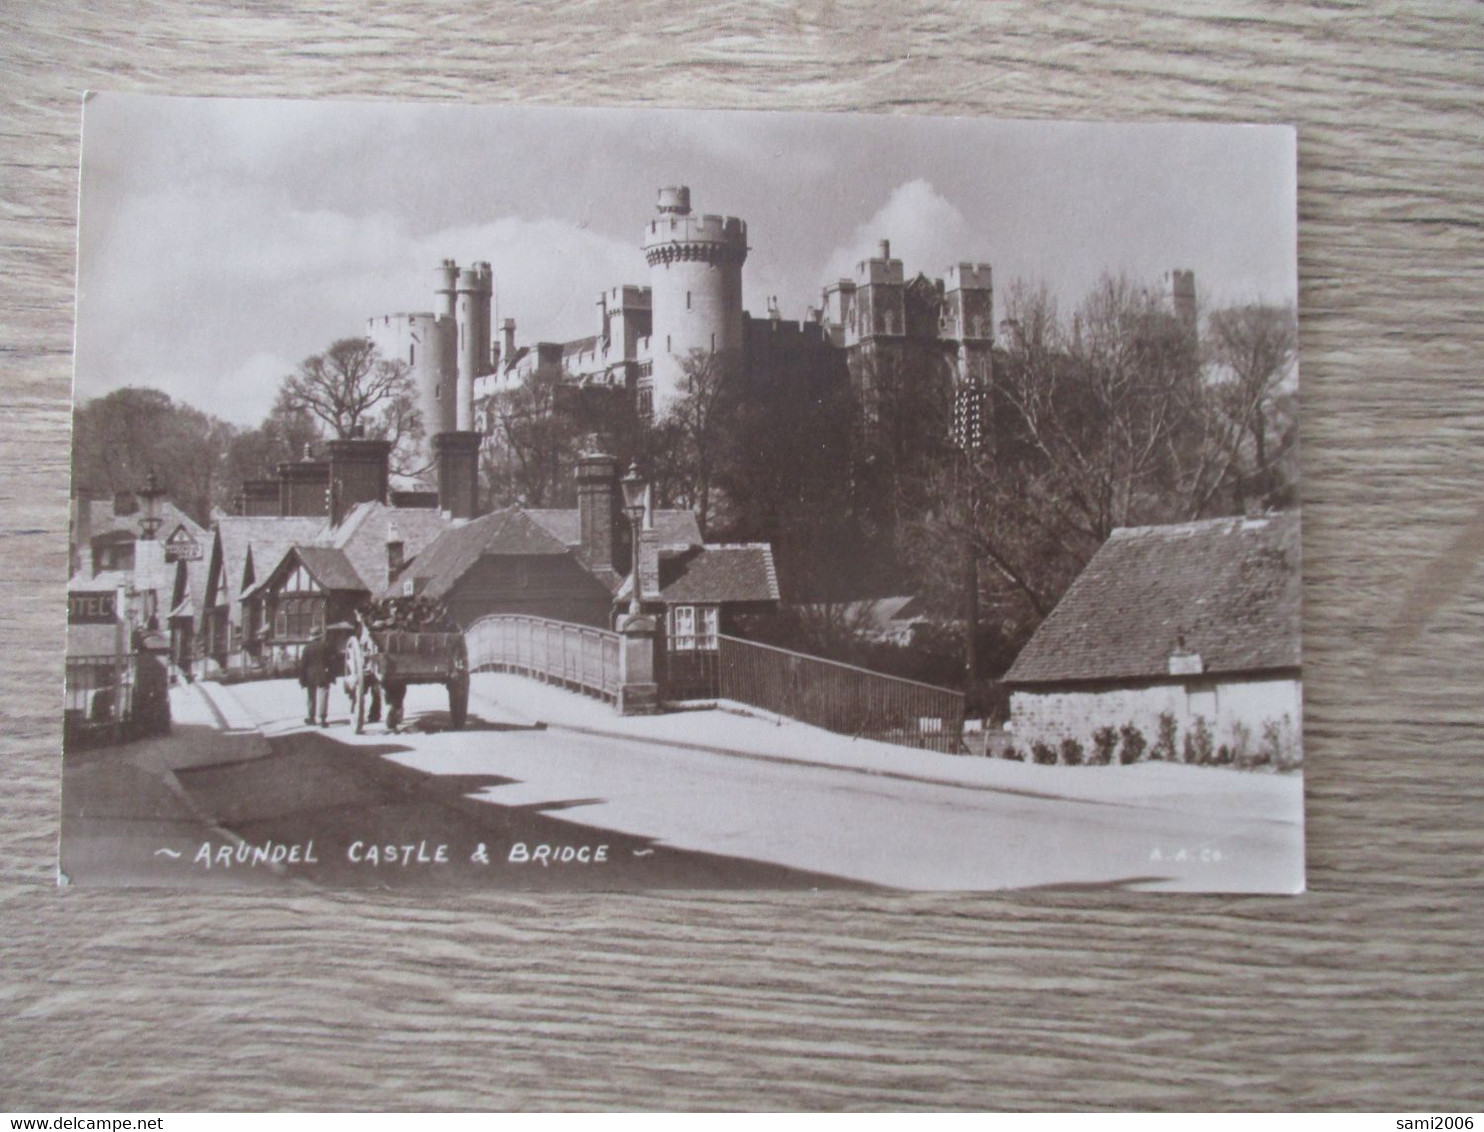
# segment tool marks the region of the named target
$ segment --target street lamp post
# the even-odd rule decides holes
[[[642,613],[640,571],[640,555],[641,527],[645,510],[645,497],[647,485],[637,468],[637,463],[631,463],[630,469],[621,481],[625,510],[630,520],[632,532],[631,547],[631,594],[629,608],[630,617]]]
[[[134,576],[135,586],[142,603],[138,611],[139,627],[150,630],[156,623],[158,596],[152,583],[160,580],[157,576],[157,555],[164,553],[161,549],[152,545],[164,521],[161,511],[161,504],[168,491],[160,485],[152,467],[147,474],[144,486],[137,492],[141,505],[141,513],[138,523],[143,542],[149,549],[136,543]],[[147,556],[149,560],[147,571],[144,560]]]
[[[144,487],[138,493],[142,507],[142,513],[139,522],[141,533],[146,540],[153,540],[164,521],[160,513],[160,504],[167,491],[159,485],[155,472],[151,467],[147,475]]]

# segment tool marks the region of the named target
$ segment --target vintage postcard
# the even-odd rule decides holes
[[[1291,894],[1304,888],[1297,383],[1295,137],[1287,127],[1009,122],[914,117],[467,107],[99,96],[84,102],[60,868],[63,884],[558,889],[862,887],[897,891],[1077,887]]]

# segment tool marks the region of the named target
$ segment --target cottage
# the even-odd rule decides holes
[[[1254,518],[1233,518],[1115,530],[1035,634],[1006,675],[1016,742],[1026,747],[1039,742],[1058,750],[1065,739],[1091,749],[1096,731],[1133,724],[1152,746],[1173,722],[1182,754],[1186,741],[1218,758],[1222,750],[1235,759],[1278,744],[1284,759],[1297,759],[1301,719],[1299,513],[1293,512]]]

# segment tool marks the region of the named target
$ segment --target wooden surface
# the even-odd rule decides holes
[[[3,732],[0,744],[0,1108],[525,1107],[1376,1107],[1449,1112],[1484,1099],[1481,846],[1484,764],[1484,442],[1484,167],[1480,147],[1484,12],[1478,5],[1130,4],[1089,6],[734,3],[700,14],[680,5],[612,2],[511,9],[485,2],[442,8],[351,0],[230,5],[168,0],[93,5],[36,0],[0,7],[0,355],[3,359]],[[1310,894],[1293,900],[1028,893],[1009,897],[810,895],[531,897],[220,896],[59,890],[54,886],[73,262],[80,92],[87,87],[127,91],[1056,116],[1284,121],[1299,126]]]

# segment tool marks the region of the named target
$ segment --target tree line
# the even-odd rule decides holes
[[[281,382],[273,407],[259,426],[241,428],[149,387],[127,387],[84,403],[75,411],[72,461],[73,487],[97,498],[138,490],[152,470],[177,505],[199,523],[207,524],[214,509],[231,513],[244,481],[275,476],[278,463],[300,459],[323,440],[360,436],[393,441],[393,472],[416,474],[423,430],[413,382],[406,364],[383,358],[368,339],[351,338],[334,342],[326,351],[307,358]]]

